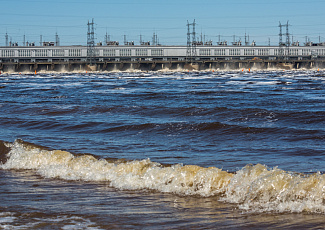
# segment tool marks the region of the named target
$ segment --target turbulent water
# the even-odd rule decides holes
[[[246,72],[226,71],[220,72],[135,72],[48,74],[20,74],[0,75],[0,190],[1,194],[0,213],[0,228],[9,229],[86,229],[133,228],[144,229],[205,228],[325,228],[325,71],[264,71]]]

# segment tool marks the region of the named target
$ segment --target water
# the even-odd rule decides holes
[[[325,228],[325,166],[324,162],[325,146],[325,71],[265,71],[245,72],[228,71],[222,72],[128,72],[77,74],[22,74],[0,75],[0,141],[0,189],[2,201],[0,205],[0,228],[9,229],[86,229],[135,228],[139,229],[208,228]]]

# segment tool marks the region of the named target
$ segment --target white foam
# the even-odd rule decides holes
[[[257,212],[271,211],[282,212],[304,212],[321,213],[325,214],[325,206],[324,202],[325,192],[325,176],[318,173],[310,175],[296,174],[284,171],[277,168],[269,169],[266,167],[259,164],[255,166],[247,166],[237,172],[231,180],[228,186],[225,195],[222,199],[224,201],[240,204],[240,208]]]
[[[238,204],[241,209],[257,212],[271,211],[282,212],[308,212],[325,214],[325,175],[318,173],[309,175],[292,173],[275,168],[271,169],[259,164],[253,166],[249,164],[235,173],[230,173],[214,167],[206,168],[194,165],[188,165],[184,166],[180,164],[165,167],[148,159],[125,162],[109,162],[103,159],[97,159],[91,155],[75,156],[69,152],[57,150],[48,151],[20,141],[16,141],[9,145],[11,149],[8,161],[0,167],[4,169],[33,169],[46,178],[58,178],[67,180],[100,181],[108,182],[113,187],[125,190],[140,190],[147,189],[187,196],[188,195],[198,195],[204,197],[219,195],[222,201]]]

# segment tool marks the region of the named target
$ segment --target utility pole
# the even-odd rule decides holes
[[[90,65],[92,65],[94,64],[95,50],[95,46],[94,29],[94,19],[92,19],[92,22],[89,22],[89,20],[87,25],[88,25],[87,42],[87,57]]]

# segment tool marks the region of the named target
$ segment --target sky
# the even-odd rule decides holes
[[[153,33],[157,34],[159,41],[162,45],[186,45],[187,39],[187,22],[192,23],[195,19],[197,40],[205,40],[212,40],[215,45],[219,40],[231,42],[240,40],[245,42],[245,32],[250,42],[255,41],[257,45],[277,45],[279,41],[279,23],[284,24],[289,23],[290,38],[303,44],[307,39],[314,42],[325,41],[325,0],[209,0],[67,0],[0,0],[1,8],[0,19],[0,46],[4,46],[6,32],[10,40],[22,45],[25,35],[25,41],[34,42],[39,45],[41,34],[43,41],[55,41],[56,32],[60,39],[60,45],[87,45],[87,23],[93,19],[95,24],[95,34],[96,42],[105,41],[106,33],[110,36],[110,40],[117,41],[123,44],[125,34],[128,41],[133,41],[139,45],[140,35],[143,41],[152,41]]]

